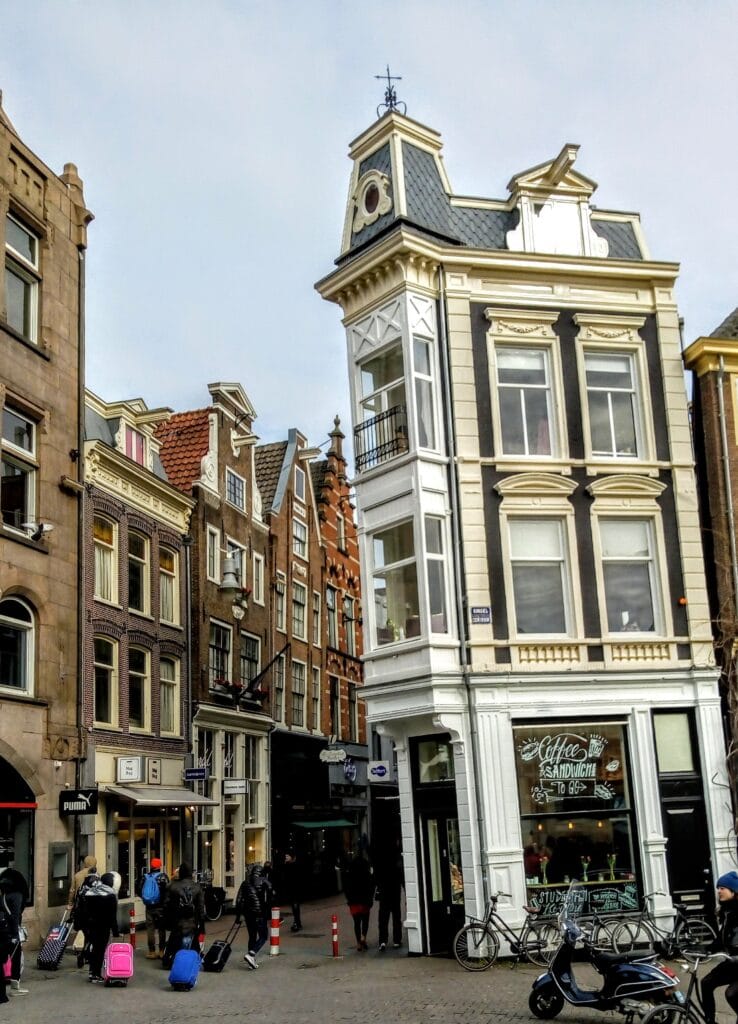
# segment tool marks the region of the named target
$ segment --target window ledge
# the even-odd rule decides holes
[[[15,340],[23,344],[28,349],[32,351],[37,355],[47,361],[50,361],[50,355],[44,349],[40,347],[38,343],[32,341],[18,332],[10,325],[6,322],[2,322],[2,329]]]
[[[94,597],[94,601],[108,608],[114,608],[112,609],[122,610],[122,606],[120,604],[95,595]]]
[[[163,619],[160,619],[160,625],[167,628],[171,629],[175,629],[181,632],[183,630],[183,626],[179,623]]]
[[[34,705],[42,708],[49,707],[49,701],[39,698],[25,692],[9,688],[0,687],[0,701],[9,701],[9,702]]]
[[[5,539],[11,540],[24,546],[30,548],[46,555],[50,553],[47,544],[40,540],[35,542],[22,533],[4,524],[0,524],[0,535]]]
[[[493,462],[496,470],[500,472],[557,472],[569,476],[572,472],[572,464],[570,460],[553,456],[548,458],[534,457],[529,458],[497,456],[494,460],[482,459],[484,463]]]
[[[660,468],[665,464],[658,464],[650,460],[628,459],[616,459],[608,460],[587,458],[584,463],[586,472],[592,476],[607,474],[620,474],[658,476]]]
[[[128,611],[129,615],[134,616],[139,619],[143,619],[150,622],[154,623],[154,617],[149,613],[141,611],[128,607]]]
[[[121,734],[123,733],[123,729],[119,726],[108,723],[94,721],[93,726],[94,730],[103,732]]]

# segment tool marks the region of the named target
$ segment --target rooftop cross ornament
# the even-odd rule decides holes
[[[402,101],[397,101],[396,91],[393,85],[393,81],[398,81],[402,80],[402,76],[391,76],[388,64],[386,70],[386,75],[373,76],[378,80],[383,80],[386,78],[387,84],[384,96],[384,103],[380,104],[377,109],[377,118],[381,117],[383,111],[389,112],[395,110],[405,115],[406,113],[406,104]]]

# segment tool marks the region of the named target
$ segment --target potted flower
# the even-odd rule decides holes
[[[607,861],[610,873],[610,881],[615,881],[615,873],[616,853],[611,853],[607,855]]]
[[[542,884],[545,885],[547,884],[547,868],[549,859],[547,855],[542,855],[540,858],[540,864],[542,880]]]
[[[591,862],[591,856],[585,855],[580,858],[581,862],[583,879],[584,883],[588,881],[588,876],[589,866]]]

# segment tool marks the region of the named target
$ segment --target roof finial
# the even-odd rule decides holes
[[[393,81],[398,81],[402,80],[402,76],[391,76],[388,64],[386,70],[386,75],[378,75],[373,77],[378,80],[383,80],[386,78],[387,84],[384,96],[384,103],[380,104],[377,109],[377,118],[382,116],[382,111],[390,112],[396,110],[404,115],[406,112],[406,104],[402,101],[397,101],[396,91],[393,85]]]

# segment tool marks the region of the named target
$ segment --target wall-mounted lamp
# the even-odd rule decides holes
[[[241,591],[240,571],[236,555],[231,553],[226,556],[223,562],[223,568],[222,579],[218,589],[220,593],[227,594],[232,594]]]

